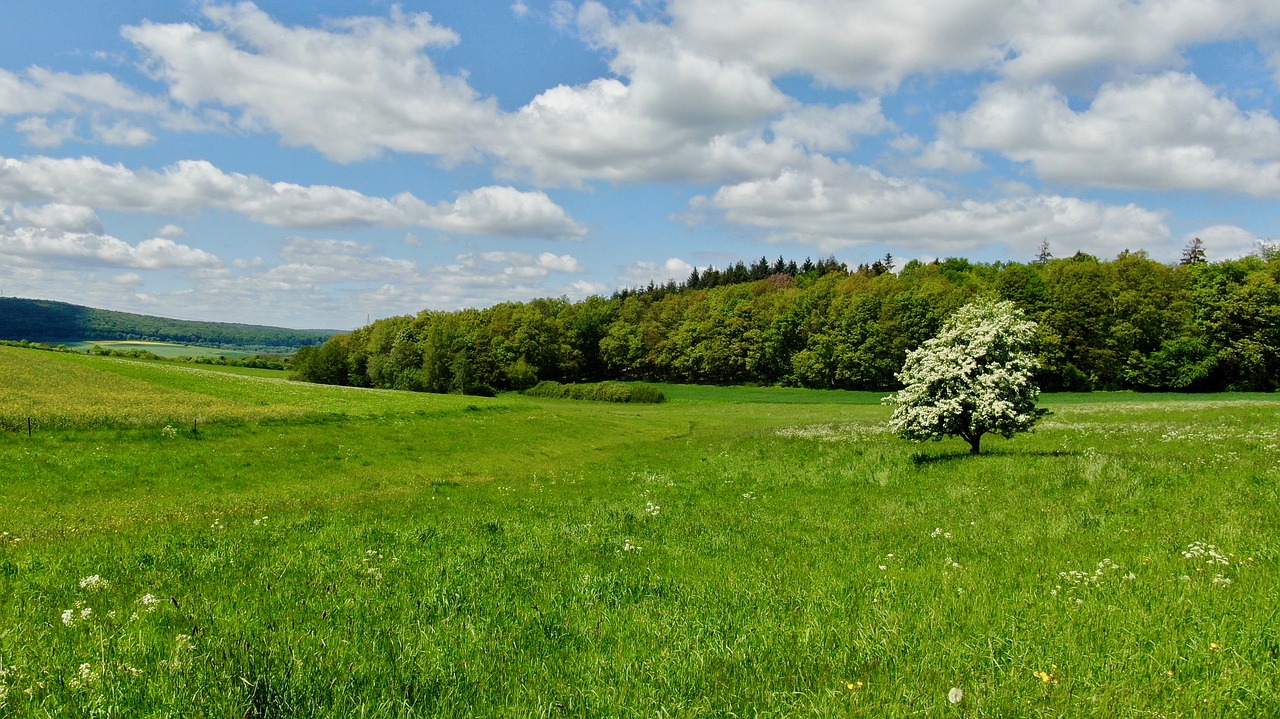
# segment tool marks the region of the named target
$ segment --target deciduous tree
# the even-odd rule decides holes
[[[1035,407],[1040,391],[1031,378],[1037,364],[1032,348],[1037,325],[1025,318],[1012,302],[983,300],[963,306],[946,321],[940,333],[909,354],[898,377],[905,387],[884,400],[895,407],[889,426],[902,437],[915,441],[934,440],[956,435],[969,443],[972,454],[979,454],[981,438],[991,432],[1008,438],[1019,432],[1029,431],[1046,411]]]

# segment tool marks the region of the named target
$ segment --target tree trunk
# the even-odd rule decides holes
[[[970,455],[976,455],[980,454],[980,448],[981,434],[980,434],[964,438],[970,443]]]

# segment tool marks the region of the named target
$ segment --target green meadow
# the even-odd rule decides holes
[[[153,341],[97,340],[86,340],[82,341],[65,343],[69,349],[86,352],[96,347],[123,352],[127,352],[136,350],[151,353],[164,358],[189,357],[229,357],[234,358],[252,356],[254,351],[226,349]]]
[[[1053,411],[1032,435],[987,439],[975,458],[961,440],[912,445],[885,432],[889,412],[872,393],[666,386],[663,405],[625,405],[504,395],[482,398],[297,384],[270,373],[234,374],[189,366],[0,348],[0,717],[1280,717],[1280,399],[1272,395],[1048,395],[1042,404]]]

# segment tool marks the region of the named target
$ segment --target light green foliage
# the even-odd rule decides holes
[[[870,393],[664,385],[668,403],[641,405],[431,395],[267,381],[182,367],[13,349],[32,375],[0,374],[0,397],[32,377],[60,375],[59,400],[70,406],[152,397],[153,422],[81,426],[0,435],[0,717],[32,717],[1011,717],[1280,716],[1275,606],[1280,603],[1280,547],[1276,545],[1280,401],[1270,395],[1047,395],[1056,412],[1034,433],[970,459],[897,441],[884,425],[889,413]],[[196,397],[215,403],[198,436],[165,418],[162,407]]]
[[[968,442],[974,455],[979,453],[981,438],[990,432],[1009,438],[1016,433],[1029,431],[1045,412],[1036,408],[1039,391],[1031,376],[1038,365],[1032,347],[1037,324],[1027,320],[1012,302],[984,300],[966,305],[949,318],[939,334],[908,355],[898,378],[905,388],[884,400],[895,407],[889,425],[902,438],[918,441],[935,440],[954,435]]]

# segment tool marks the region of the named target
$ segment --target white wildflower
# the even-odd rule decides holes
[[[958,704],[963,700],[964,694],[963,689],[956,687],[952,687],[948,694],[948,701],[952,704]]]
[[[79,587],[88,591],[98,591],[106,588],[110,585],[108,581],[95,574],[82,578],[79,582]]]
[[[633,543],[629,538],[624,541],[623,551],[628,552],[641,552],[641,547]]]
[[[68,679],[67,685],[74,689],[78,689],[86,685],[96,682],[99,677],[99,674],[90,663],[82,663],[79,667],[77,673]]]
[[[1215,545],[1198,542],[1193,542],[1186,551],[1182,552],[1184,557],[1190,559],[1203,559],[1206,564],[1228,565],[1230,562],[1220,551]]]

